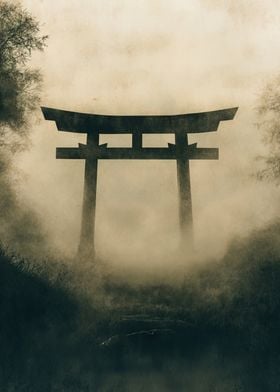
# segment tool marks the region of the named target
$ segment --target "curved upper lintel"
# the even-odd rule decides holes
[[[126,133],[130,133],[134,130],[144,133],[169,133],[180,132],[191,133],[212,132],[217,131],[220,121],[225,121],[233,119],[238,109],[237,107],[213,111],[196,113],[173,115],[131,115],[127,116],[123,115],[107,115],[80,113],[44,107],[41,107],[45,119],[55,121],[57,126],[58,130],[68,132],[85,133],[98,132],[103,134]]]

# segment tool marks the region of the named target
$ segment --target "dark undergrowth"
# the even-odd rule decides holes
[[[188,271],[182,285],[134,285],[122,282],[117,284],[104,276],[98,280],[91,279],[90,270],[77,274],[73,268],[51,263],[52,274],[46,266],[34,269],[28,261],[20,261],[1,252],[0,257],[0,313],[1,317],[0,334],[1,347],[0,356],[0,391],[74,391],[192,391],[197,392],[226,391],[280,391],[280,224],[276,224],[253,234],[247,239],[234,242],[222,260],[208,263]],[[88,289],[90,280],[95,288]]]

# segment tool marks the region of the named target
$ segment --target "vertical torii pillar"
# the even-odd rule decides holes
[[[192,205],[191,188],[190,175],[189,158],[186,153],[188,149],[188,137],[186,133],[178,132],[175,131],[175,143],[177,154],[176,165],[177,163],[177,176],[179,207],[179,212],[180,234],[181,235],[180,242],[180,246],[182,250],[193,247],[193,226]]]
[[[93,258],[95,255],[95,222],[96,206],[97,184],[98,160],[96,156],[93,153],[92,155],[87,155],[85,162],[84,187],[81,227],[80,240],[78,251],[79,255],[85,258]],[[89,150],[96,150],[99,144],[99,133],[87,133],[87,144],[85,147]]]

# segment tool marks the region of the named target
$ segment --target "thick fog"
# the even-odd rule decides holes
[[[41,69],[44,79],[41,105],[68,110],[104,114],[174,114],[214,110],[240,106],[234,121],[221,122],[217,133],[190,136],[190,142],[198,142],[199,147],[220,147],[219,161],[191,161],[191,172],[195,244],[198,256],[204,259],[223,255],[231,238],[246,235],[270,221],[279,213],[279,192],[273,184],[259,183],[254,176],[259,161],[255,158],[265,152],[257,125],[256,107],[263,87],[279,71],[280,59],[279,3],[272,0],[267,1],[177,0],[170,1],[150,0],[137,1],[43,0],[38,1],[24,0],[23,5],[40,21],[42,33],[49,35],[48,45],[44,52],[33,56],[32,65]],[[175,161],[99,161],[96,228],[96,245],[98,254],[117,266],[141,267],[151,269],[153,265],[166,265],[178,246],[179,229],[178,218],[178,202]],[[21,185],[21,197],[34,208],[42,219],[52,241],[61,251],[70,256],[75,254],[79,239],[82,199],[84,162],[80,161],[55,160],[55,148],[61,146],[74,146],[85,140],[84,136],[58,132],[54,122],[45,121],[38,109],[38,120],[32,131],[32,147],[18,160],[18,166],[24,173],[24,181]],[[146,146],[163,146],[172,140],[172,136],[158,136],[143,138]],[[104,136],[101,141],[115,146],[130,142],[122,137],[109,138]]]

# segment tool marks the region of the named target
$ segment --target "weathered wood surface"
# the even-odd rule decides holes
[[[88,257],[94,256],[94,238],[98,160],[101,159],[176,160],[177,164],[177,178],[179,194],[179,216],[181,231],[181,242],[183,250],[192,248],[193,239],[192,226],[192,204],[189,159],[219,159],[219,152],[218,148],[199,148],[196,143],[188,145],[188,133],[212,132],[217,131],[220,121],[232,120],[236,114],[237,108],[233,108],[207,112],[174,115],[122,116],[79,113],[56,109],[42,107],[42,111],[46,120],[56,121],[57,130],[87,134],[87,144],[81,144],[76,148],[60,147],[56,149],[56,159],[85,159],[86,163],[85,170],[84,196],[79,254]],[[143,137],[144,133],[175,133],[175,144],[170,143],[164,148],[149,148],[143,147]],[[132,147],[109,148],[107,144],[99,145],[99,134],[132,134]]]
[[[225,121],[233,119],[238,108],[233,108],[206,112],[186,114],[170,115],[138,115],[134,116],[108,115],[91,114],[74,112],[45,107],[41,107],[45,119],[55,121],[59,131],[83,133],[93,133],[97,132],[102,134],[127,133],[133,133],[133,131],[140,131],[140,133],[175,133],[173,132],[191,133],[212,132],[217,131],[220,121]]]
[[[80,242],[78,251],[79,255],[86,259],[94,257],[95,251],[95,234],[95,224],[96,204],[97,184],[98,164],[98,160],[93,156],[92,156],[85,160],[84,186],[83,199],[82,219],[81,223],[81,227]],[[91,134],[87,136],[87,147],[93,149],[97,147],[99,142],[99,134]]]
[[[56,159],[85,159],[89,157],[94,157],[97,159],[128,159],[151,160],[155,159],[164,160],[175,160],[179,157],[175,146],[164,148],[142,148],[138,149],[128,148],[109,148],[101,145],[94,148],[90,148],[85,145],[76,148],[66,147],[58,147],[56,150]],[[186,157],[186,159],[206,159],[215,160],[219,158],[219,152],[218,148],[187,148],[179,154]]]

